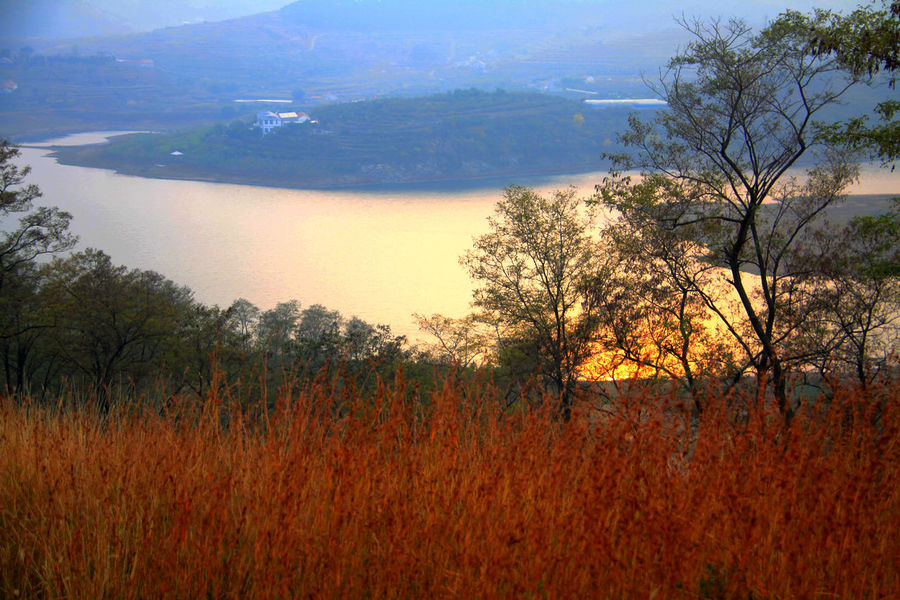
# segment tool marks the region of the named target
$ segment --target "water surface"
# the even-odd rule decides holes
[[[189,286],[201,302],[225,306],[242,296],[266,310],[282,300],[298,299],[303,307],[316,302],[375,323],[389,323],[395,332],[417,337],[411,313],[462,315],[468,312],[472,285],[457,259],[470,247],[472,237],[488,230],[486,221],[506,184],[515,183],[534,186],[546,191],[574,184],[587,196],[604,173],[490,182],[478,190],[454,185],[421,189],[311,191],[186,181],[149,179],[120,175],[107,170],[58,165],[42,147],[22,148],[21,164],[32,165],[29,182],[37,184],[43,192],[42,204],[55,205],[73,214],[72,230],[80,237],[80,248],[95,247],[107,252],[117,264],[158,271],[178,283]],[[869,166],[854,194],[891,193],[900,190],[900,175]],[[47,144],[78,144],[101,142],[107,133],[73,135]]]

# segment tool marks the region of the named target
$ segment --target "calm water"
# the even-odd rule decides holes
[[[29,181],[42,188],[42,204],[55,205],[73,214],[72,230],[80,236],[80,247],[100,247],[118,264],[154,270],[194,290],[197,300],[226,306],[242,296],[264,309],[294,297],[304,306],[319,303],[371,322],[390,324],[397,333],[416,335],[412,312],[461,316],[468,312],[472,285],[457,259],[470,247],[472,237],[487,230],[486,221],[502,191],[502,184],[478,190],[404,191],[308,191],[198,182],[157,180],[118,175],[110,171],[59,165],[39,148],[22,148],[21,163],[33,167]],[[587,194],[598,179],[582,177],[542,181],[548,189],[580,182]],[[101,134],[82,134],[63,139],[67,143],[88,143],[104,139]]]
[[[118,175],[110,171],[59,165],[40,148],[22,148],[21,164],[32,165],[30,180],[43,191],[42,205],[55,205],[74,214],[72,230],[80,236],[80,247],[100,247],[118,264],[153,270],[191,288],[199,301],[225,306],[242,296],[266,310],[281,300],[298,299],[304,307],[316,302],[374,323],[389,323],[395,332],[417,337],[411,313],[462,315],[468,312],[472,285],[457,259],[470,247],[472,237],[487,230],[486,220],[506,183],[529,184],[547,191],[574,184],[587,195],[602,178],[603,173],[503,182],[478,190],[466,189],[378,191],[309,191],[197,182],[157,180]],[[900,190],[900,175],[869,169],[855,193],[889,193]],[[103,140],[102,133],[74,135],[51,143],[89,143]]]

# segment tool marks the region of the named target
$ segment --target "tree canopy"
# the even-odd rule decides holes
[[[592,354],[593,317],[587,294],[589,281],[595,281],[600,259],[591,235],[592,217],[582,211],[574,189],[558,190],[547,198],[529,188],[509,186],[495,208],[495,215],[488,220],[492,231],[476,238],[472,248],[461,260],[478,286],[474,293],[474,304],[503,326],[506,350],[514,349],[531,355],[534,370],[559,397],[561,415],[567,419],[580,371]]]
[[[895,87],[897,69],[900,65],[900,2],[882,0],[881,7],[861,6],[847,15],[819,9],[809,16],[793,11],[787,11],[783,18],[805,33],[806,49],[815,56],[835,58],[843,68],[856,77],[865,77],[873,84],[882,84],[886,81],[891,88]],[[892,164],[900,155],[900,124],[895,116],[900,108],[900,103],[892,99],[879,103],[874,110],[878,120],[873,124],[869,115],[859,115],[843,123],[824,128],[824,132],[835,144],[848,142],[857,148],[868,150],[872,156]]]
[[[33,207],[33,201],[42,195],[36,185],[23,183],[30,172],[30,167],[19,168],[13,162],[19,155],[19,150],[3,139],[0,143],[0,218],[5,219],[11,215],[21,214],[17,225],[12,227],[3,222],[3,232],[0,236],[0,292],[8,276],[19,267],[30,263],[39,256],[66,251],[74,246],[76,238],[67,228],[72,217],[69,213],[48,207]]]
[[[675,294],[684,292],[700,300],[728,334],[737,351],[736,378],[747,367],[755,371],[760,385],[771,383],[786,419],[794,413],[786,395],[787,373],[805,362],[807,349],[793,343],[807,324],[810,308],[802,303],[798,287],[807,265],[795,260],[825,210],[840,198],[858,170],[848,149],[821,140],[813,123],[855,83],[837,59],[810,55],[804,43],[806,31],[793,20],[783,17],[756,34],[741,22],[685,22],[695,39],[671,61],[654,88],[669,106],[649,122],[633,116],[621,139],[627,150],[613,157],[619,169],[640,169],[640,181],[614,174],[598,190],[602,202],[618,212],[625,228],[642,236],[665,236],[672,241],[664,247],[639,246],[665,265]],[[718,277],[700,276],[709,265],[718,269]],[[675,244],[692,248],[691,252],[671,252]],[[804,174],[797,172],[801,164],[811,164]]]

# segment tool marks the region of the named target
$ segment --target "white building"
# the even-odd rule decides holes
[[[261,111],[257,113],[256,126],[260,128],[263,134],[268,134],[273,128],[280,127],[286,124],[293,123],[302,123],[310,121],[310,116],[303,112],[291,112],[277,113],[269,111]]]

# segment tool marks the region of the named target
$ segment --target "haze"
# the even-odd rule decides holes
[[[283,0],[158,0],[151,2],[144,0],[6,0],[3,4],[4,19],[0,27],[0,39],[80,37],[126,34],[188,24],[220,21],[278,9],[290,3]],[[814,6],[839,10],[852,9],[858,3],[838,0],[823,0],[816,2],[804,0],[761,0],[746,2],[731,0],[701,0],[645,2],[623,2],[615,0],[582,0],[576,2],[606,15],[605,19],[615,19],[629,24],[635,31],[667,27],[673,15],[736,16],[756,20],[774,17],[785,8],[807,10]],[[465,2],[443,0],[428,2],[403,0],[384,4],[408,5],[411,10],[429,13],[458,10]],[[552,15],[554,3],[541,0],[521,2],[508,0],[504,2],[486,2],[478,4],[505,6],[512,10],[528,10],[533,7]],[[334,6],[344,6],[349,11],[358,10],[367,0],[339,0],[328,3]],[[307,0],[297,4],[314,4]],[[372,0],[380,5],[383,0]]]

